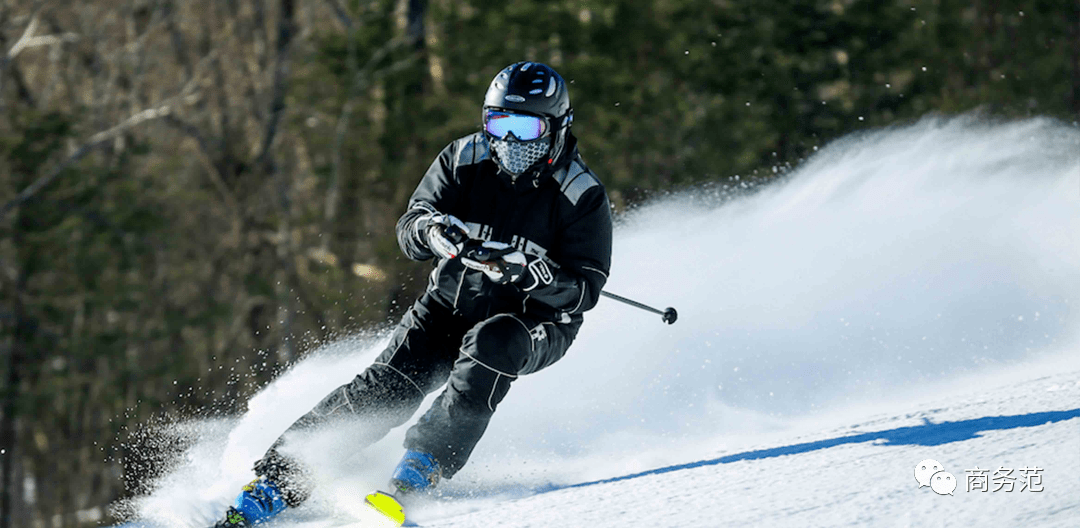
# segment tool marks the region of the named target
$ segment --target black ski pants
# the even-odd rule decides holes
[[[290,428],[255,466],[256,472],[278,482],[290,504],[297,504],[306,498],[308,489],[297,462],[280,454],[277,450],[291,433],[324,426],[339,420],[361,420],[363,434],[356,441],[360,449],[382,438],[392,428],[402,425],[415,413],[426,396],[445,385],[442,392],[418,422],[406,432],[405,448],[431,454],[438,461],[444,478],[450,478],[465,464],[511,384],[519,376],[539,371],[562,358],[577,333],[577,325],[557,324],[525,315],[500,314],[475,323],[455,314],[426,293],[414,303],[396,328],[388,346],[369,367],[350,382],[334,390]]]

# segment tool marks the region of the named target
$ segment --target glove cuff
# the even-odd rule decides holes
[[[432,213],[427,213],[417,218],[413,224],[413,236],[417,243],[423,247],[430,249],[430,244],[428,236],[428,228],[432,225],[431,220],[434,214]]]
[[[530,259],[526,267],[526,271],[523,275],[520,284],[521,291],[529,292],[534,290],[539,287],[550,285],[554,281],[554,276],[548,264],[540,257]]]

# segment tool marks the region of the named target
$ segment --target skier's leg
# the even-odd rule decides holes
[[[367,369],[348,383],[337,388],[291,426],[255,465],[255,473],[278,484],[287,503],[294,507],[305,500],[311,490],[303,468],[293,457],[282,454],[282,446],[298,433],[304,433],[340,420],[358,420],[362,425],[363,436],[355,440],[358,450],[384,437],[390,429],[405,423],[417,409],[426,395],[440,387],[446,380],[457,356],[454,343],[460,342],[463,324],[446,308],[424,295],[407,312],[397,327],[387,347]]]
[[[520,375],[535,372],[552,364],[563,356],[576,334],[576,327],[543,322],[527,316],[502,314],[479,323],[465,334],[460,352],[444,391],[420,420],[407,432],[405,447],[410,450],[430,454],[437,462],[443,478],[450,478],[464,465],[485,430],[495,410],[507,393],[512,382]]]

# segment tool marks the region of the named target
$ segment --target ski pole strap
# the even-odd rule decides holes
[[[652,307],[636,301],[602,290],[600,293],[604,296],[640,309],[661,315],[664,323],[672,324],[676,321],[678,316],[677,312],[673,307],[669,307],[662,311]]]

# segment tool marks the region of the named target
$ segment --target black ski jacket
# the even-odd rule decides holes
[[[527,314],[554,322],[579,326],[584,312],[594,307],[609,274],[612,242],[612,223],[610,207],[604,187],[583,162],[576,148],[576,138],[569,134],[563,155],[552,164],[512,179],[490,158],[488,140],[481,132],[457,140],[446,146],[427,171],[411,198],[407,210],[397,223],[397,238],[404,254],[415,261],[434,257],[415,225],[420,217],[432,212],[451,214],[467,224],[470,238],[508,243],[526,253],[544,258],[555,273],[552,283],[525,293],[515,286],[494,284],[480,272],[465,267],[458,258],[436,262],[427,288],[436,300],[468,319],[477,322],[500,313]]]

